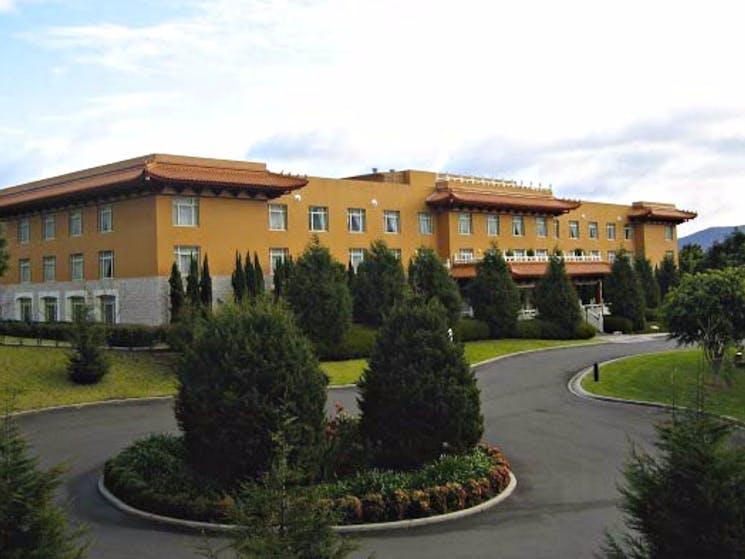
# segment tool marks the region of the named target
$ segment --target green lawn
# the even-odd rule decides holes
[[[75,385],[68,380],[65,368],[67,351],[60,349],[24,347],[0,347],[0,405],[7,396],[13,397],[13,405],[16,410],[20,410],[119,398],[169,395],[175,391],[175,377],[171,371],[172,356],[157,353],[141,352],[111,352],[112,370],[96,385]]]
[[[595,394],[647,401],[653,401],[684,406],[695,406],[696,396],[696,380],[701,371],[706,371],[704,375],[704,391],[705,409],[713,413],[733,416],[745,421],[745,372],[741,369],[734,369],[734,381],[732,389],[714,383],[699,349],[674,351],[626,358],[600,368],[600,382],[595,383],[590,375],[583,378],[582,387]]]
[[[465,343],[465,352],[468,362],[472,364],[509,354],[532,349],[546,348],[587,343],[597,343],[598,339],[582,340],[538,340],[516,339],[502,339],[498,340],[486,340],[469,342]],[[351,360],[335,362],[322,362],[322,368],[330,378],[330,384],[336,385],[356,383],[366,364],[366,359]]]

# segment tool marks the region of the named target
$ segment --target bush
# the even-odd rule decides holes
[[[69,358],[67,369],[69,377],[73,382],[80,384],[95,384],[110,370],[110,363],[103,347],[104,333],[101,327],[92,321],[90,308],[86,310],[77,317],[70,333],[70,339],[73,351]]]
[[[568,331],[554,323],[539,319],[526,320],[519,321],[514,334],[515,338],[530,339],[552,339],[556,340],[583,339],[591,339],[596,333],[595,328],[585,322],[581,322],[570,331]]]
[[[623,317],[611,316],[604,316],[604,332],[609,333],[613,333],[619,331],[625,334],[633,332],[633,322],[629,319]]]
[[[474,447],[483,434],[483,418],[480,412],[479,392],[474,375],[465,359],[462,345],[449,341],[446,311],[435,299],[427,303],[418,298],[412,297],[393,309],[380,331],[372,355],[359,383],[360,430],[365,441],[373,451],[375,463],[380,466],[401,469],[415,468],[434,459],[443,453],[463,453]]]
[[[490,329],[490,335],[495,338],[501,338],[509,336],[515,329],[519,307],[519,293],[506,263],[498,249],[492,248],[486,252],[482,261],[476,265],[476,276],[470,283],[468,289],[468,298],[473,308],[475,318],[488,322]]]
[[[481,320],[463,317],[455,324],[454,333],[455,339],[462,342],[482,340],[490,338],[489,324],[486,322]]]
[[[167,328],[157,326],[134,325],[111,325],[106,327],[106,341],[110,347],[152,347],[165,341]]]
[[[462,308],[462,301],[457,284],[450,276],[448,270],[433,250],[422,246],[417,250],[416,254],[409,264],[408,277],[409,284],[413,292],[420,295],[426,300],[433,298],[437,299],[447,310],[449,323],[451,326],[457,324]]]
[[[594,337],[597,333],[596,328],[585,322],[581,322],[574,332],[575,336],[573,337],[576,339],[590,339]]]
[[[320,360],[325,361],[335,361],[370,357],[378,330],[377,328],[360,324],[353,323],[345,333],[340,342],[335,344],[320,344],[317,348]]]
[[[541,339],[542,333],[541,322],[535,318],[530,320],[521,320],[517,322],[513,335],[517,338],[526,339]]]
[[[379,326],[393,307],[403,299],[406,281],[402,263],[381,239],[372,243],[369,250],[365,252],[364,260],[359,264],[353,283],[354,315],[356,321],[372,325]]]
[[[100,326],[104,331],[104,337],[107,344],[114,347],[151,347],[165,341],[168,329],[160,326],[153,326],[130,324],[119,324],[115,325]],[[65,341],[69,340],[74,327],[73,323],[63,322],[33,322],[29,323],[21,321],[0,321],[0,335],[4,335],[17,337]]]
[[[282,414],[297,418],[287,433],[288,441],[296,449],[293,460],[312,470],[318,457],[317,451],[323,436],[326,377],[321,370],[310,343],[295,324],[291,312],[282,304],[273,303],[269,298],[261,298],[249,306],[226,305],[197,324],[193,342],[184,350],[177,369],[179,384],[175,407],[177,421],[184,434],[187,461],[198,471],[228,485],[257,476],[267,470],[273,446],[270,433],[277,432]]]
[[[560,256],[553,254],[550,259],[545,273],[538,281],[534,291],[534,300],[541,320],[556,326],[556,332],[560,333],[559,338],[571,338],[576,329],[582,322],[582,313],[579,305],[577,293],[572,282],[567,274],[564,260]]]
[[[645,318],[647,322],[659,322],[660,316],[659,309],[655,308],[647,308],[645,311]]]

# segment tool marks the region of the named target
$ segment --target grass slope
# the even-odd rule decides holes
[[[718,414],[731,416],[745,420],[745,370],[734,369],[734,384],[731,389],[714,383],[699,349],[667,352],[626,358],[609,364],[600,369],[600,382],[595,383],[590,375],[583,378],[582,387],[594,394],[646,401],[652,401],[683,406],[695,407],[697,378],[703,371],[704,379],[704,404],[707,411]]]

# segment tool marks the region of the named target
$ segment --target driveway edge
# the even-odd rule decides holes
[[[406,529],[437,524],[471,516],[480,513],[497,505],[505,500],[513,493],[517,486],[517,479],[510,470],[510,481],[507,487],[496,496],[476,506],[461,510],[437,516],[389,522],[355,525],[344,525],[332,527],[335,532],[346,534],[365,533]],[[122,512],[145,520],[184,529],[188,529],[203,532],[231,533],[237,530],[239,526],[227,524],[218,524],[184,520],[146,512],[128,505],[116,497],[105,487],[104,478],[100,476],[97,485],[99,493],[113,506]]]

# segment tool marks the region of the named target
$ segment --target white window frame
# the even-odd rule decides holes
[[[348,261],[351,265],[355,272],[357,271],[359,264],[364,261],[365,253],[365,249],[359,248],[350,248],[348,251]]]
[[[15,296],[15,305],[16,319],[20,321],[25,321],[30,322],[34,320],[34,316],[33,293],[20,293]],[[24,317],[23,312],[21,306],[22,302],[28,302],[29,306],[29,312],[27,321]]]
[[[25,218],[18,221],[18,231],[17,238],[19,244],[28,244],[30,241],[30,223],[29,219]]]
[[[512,215],[512,237],[525,237],[525,229],[524,216],[520,215]]]
[[[609,263],[613,264],[615,261],[617,257],[617,254],[615,250],[609,250],[608,253],[608,259]]]
[[[513,249],[513,255],[515,258],[519,258],[523,259],[527,257],[527,253],[526,249]]]
[[[401,230],[400,215],[400,210],[383,210],[383,228],[385,234],[400,234]]]
[[[309,231],[314,232],[328,232],[329,228],[328,211],[328,206],[309,206]],[[317,218],[319,222],[315,222]]]
[[[174,260],[181,275],[183,276],[187,276],[190,270],[191,260],[196,259],[197,265],[199,265],[200,259],[200,247],[195,245],[176,245],[174,248]]]
[[[541,258],[546,259],[548,258],[548,249],[536,249],[535,254],[536,258],[541,259]]]
[[[624,240],[633,240],[633,227],[630,223],[626,223],[624,226]]]
[[[589,254],[591,258],[595,258],[600,259],[601,257],[601,251],[599,250],[590,250]]]
[[[579,229],[579,221],[574,220],[570,220],[569,223],[569,238],[572,239],[578,239],[580,238]]]
[[[427,212],[418,212],[418,226],[420,235],[433,235],[434,229],[433,217],[431,213]]]
[[[76,290],[74,291],[67,291],[65,294],[65,312],[64,319],[70,322],[74,320],[74,299],[78,299],[82,300],[83,306],[87,305],[87,295],[86,291],[82,290]]]
[[[390,248],[391,251],[396,259],[400,261],[402,257],[402,249],[398,248]]]
[[[270,231],[286,231],[287,227],[288,209],[286,204],[268,204],[268,226]]]
[[[665,241],[669,241],[667,242],[673,241],[674,237],[674,226],[666,223],[665,228]]]
[[[110,250],[103,251],[99,251],[98,255],[99,273],[99,279],[113,279],[115,276],[115,258],[114,251]],[[105,262],[110,261],[110,274],[105,274]]]
[[[487,236],[493,237],[495,236],[499,236],[500,231],[499,216],[498,214],[487,214],[487,223],[486,221]]]
[[[269,253],[270,273],[274,275],[277,265],[280,261],[285,262],[289,257],[289,248],[270,248]]]
[[[97,296],[97,304],[99,321],[105,324],[116,324],[119,310],[118,299],[116,295],[104,293]],[[105,320],[104,303],[110,301],[113,303],[111,321]]]
[[[543,216],[538,216],[535,218],[536,236],[544,238],[547,237],[547,218]]]
[[[195,196],[174,196],[172,203],[172,225],[178,227],[199,227],[199,198]]]
[[[559,237],[560,239],[560,221],[554,217],[553,222],[553,229],[554,237],[558,239]]]
[[[40,319],[44,322],[58,322],[60,319],[60,314],[59,297],[56,295],[44,294],[40,294]],[[47,313],[48,308],[47,306],[48,302],[53,302],[54,306],[54,315],[51,321],[50,319],[49,321]]]
[[[113,231],[113,204],[105,204],[98,207],[97,211],[98,231],[102,233],[108,233]]]
[[[84,259],[84,255],[81,253],[70,254],[70,281],[79,281],[84,279],[85,274]],[[79,266],[79,274],[76,274],[76,266]]]
[[[596,240],[599,238],[598,223],[599,222],[593,221],[592,221],[588,223],[588,238],[592,240]]]
[[[472,214],[469,212],[462,212],[458,214],[458,234],[464,236],[468,236],[472,235],[473,228],[472,223]]]
[[[57,269],[56,264],[56,256],[43,256],[42,261],[43,281],[47,283],[56,281],[56,273]],[[51,270],[51,274],[49,273]]]
[[[71,237],[75,237],[82,236],[83,232],[83,219],[82,210],[78,209],[70,211],[68,220],[69,234]],[[76,223],[77,227],[73,227]]]
[[[25,284],[26,283],[31,283],[31,264],[30,259],[26,258],[22,259],[19,259],[18,263],[19,269],[19,283]]]
[[[608,222],[606,225],[606,232],[607,240],[616,240],[616,224],[612,222]]]
[[[120,315],[120,302],[119,291],[115,288],[106,288],[102,289],[97,289],[93,290],[92,294],[91,302],[93,310],[94,319],[97,321],[102,322],[103,318],[101,312],[101,297],[105,297],[108,296],[113,298],[115,304],[114,313],[115,311],[114,323],[118,323]]]
[[[42,240],[54,240],[56,236],[56,219],[54,214],[47,214],[42,216]]]
[[[366,230],[366,210],[363,208],[347,208],[347,228],[349,233],[364,233]]]
[[[474,259],[474,249],[470,248],[461,248],[458,252],[458,260],[462,262],[472,262]]]

